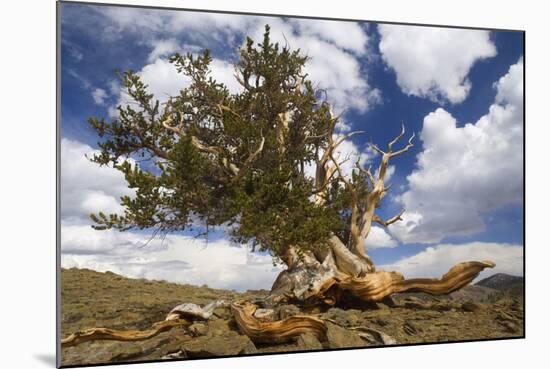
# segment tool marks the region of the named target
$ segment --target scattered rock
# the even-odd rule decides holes
[[[209,329],[207,325],[203,323],[194,323],[190,326],[189,327],[189,332],[194,336],[203,336],[207,334]]]
[[[423,330],[416,324],[409,320],[408,320],[404,322],[403,327],[404,332],[410,335],[414,335],[419,333]]]
[[[140,360],[156,360],[164,357],[168,355],[176,353],[182,350],[183,343],[195,339],[189,335],[178,334],[174,335],[169,331],[160,335],[166,336],[161,339],[157,340],[148,340],[139,344],[143,347],[144,355],[139,357]]]
[[[513,333],[517,333],[519,329],[519,325],[514,322],[506,321],[504,321],[499,323],[504,329],[506,332]]]
[[[380,344],[376,339],[371,333],[363,332],[358,332],[359,337],[366,341],[369,345],[376,345]]]
[[[440,317],[442,313],[438,311],[428,310],[422,310],[417,312],[416,316],[416,320],[420,321],[427,320],[436,319]]]
[[[224,319],[229,319],[233,316],[232,315],[230,307],[222,306],[223,307],[219,307],[214,310],[213,315],[219,318]]]
[[[380,315],[380,311],[374,310],[365,310],[360,313],[360,318],[365,321],[369,321],[372,319],[377,319]],[[383,313],[386,313],[383,315],[386,315],[389,311],[384,310]]]
[[[414,296],[408,296],[403,302],[403,307],[410,309],[425,309],[427,308],[427,304],[418,298]]]
[[[334,324],[330,322],[327,322],[327,339],[329,348],[335,348],[358,347],[364,347],[365,343],[357,333],[353,331],[348,330],[338,325]]]
[[[483,307],[481,304],[474,302],[470,301],[466,301],[461,305],[461,309],[464,311],[469,312],[477,312],[484,308]]]
[[[374,318],[369,320],[371,323],[376,324],[383,327],[389,324],[389,321],[387,319],[381,318]]]
[[[513,311],[523,313],[523,304],[518,301],[520,300],[514,299],[512,303],[511,305],[510,303],[510,309]]]
[[[359,323],[360,317],[356,310],[345,310],[338,308],[331,308],[325,313],[321,316],[325,319],[330,319],[334,321],[339,325],[344,326],[355,326]]]
[[[382,299],[381,304],[385,305],[388,307],[397,307],[398,305],[394,298],[391,296],[387,296]]]
[[[436,303],[431,306],[431,309],[434,310],[442,312],[453,311],[451,310],[456,309],[456,307],[454,304],[446,303]]]
[[[78,313],[70,314],[72,313],[66,314],[64,315],[63,320],[64,323],[70,323],[68,324],[79,322],[77,321],[81,320],[84,316],[85,315],[79,312]]]
[[[274,309],[277,320],[300,314],[305,314],[325,317],[329,316],[327,341],[319,340],[316,336],[304,335],[297,337],[296,341],[270,345],[255,345],[239,331],[229,306],[217,306],[208,320],[192,317],[188,319],[191,326],[174,328],[150,339],[135,342],[95,341],[73,347],[63,347],[61,353],[62,365],[69,366],[127,361],[169,360],[196,357],[239,355],[243,354],[319,350],[326,348],[355,347],[402,344],[511,337],[523,335],[524,300],[521,295],[500,294],[493,299],[482,299],[485,292],[479,285],[476,292],[469,286],[455,293],[440,297],[438,301],[430,296],[418,293],[394,295],[394,300],[399,304],[388,309],[392,302],[385,301],[369,306],[344,305],[344,309],[302,308],[292,304],[259,305]],[[95,326],[109,327],[115,329],[148,329],[153,322],[163,320],[171,309],[183,301],[191,302],[201,307],[215,299],[230,301],[240,299],[264,301],[269,291],[249,291],[244,293],[160,282],[151,283],[88,270],[62,270],[63,297],[62,336],[83,329]],[[140,295],[140,301],[136,301],[135,295]],[[482,308],[472,313],[478,306]]]
[[[208,324],[209,335],[214,336],[222,336],[227,334],[230,332],[235,333],[237,329],[234,325],[234,320],[216,319],[211,319]]]
[[[504,321],[515,322],[517,319],[513,316],[503,311],[499,311],[496,317],[497,320],[500,321]]]
[[[256,347],[253,342],[252,342],[249,338],[247,342],[244,346],[244,347],[239,354],[243,355],[250,354],[254,354],[258,352],[257,348]]]
[[[359,336],[369,343],[373,345],[393,345],[398,344],[396,340],[385,333],[381,331],[372,328],[366,327],[357,327],[356,330],[360,331]]]
[[[183,359],[187,358],[187,356],[184,350],[178,350],[178,351],[171,353],[169,353],[161,357],[161,358],[166,360],[175,359]]]
[[[114,362],[119,361],[125,361],[139,356],[143,353],[143,349],[139,344],[131,342],[125,342],[120,345],[116,349],[112,351],[113,353],[110,360]]]
[[[310,333],[305,333],[298,337],[297,341],[297,345],[299,350],[319,350],[323,349],[323,347],[319,340],[318,340],[316,336]]]
[[[144,351],[149,351],[171,346],[173,344],[175,348],[179,344],[190,340],[194,338],[189,334],[186,328],[179,328],[181,329],[176,328],[162,333],[157,336],[147,340],[143,341],[139,341],[140,347],[141,345]]]
[[[520,323],[521,319],[516,318],[515,316],[510,314],[503,311],[498,311],[498,312],[495,318],[500,326],[504,329],[505,332],[514,333],[518,333],[520,330]]]
[[[391,307],[382,302],[379,302],[375,304],[377,309],[380,310],[389,310],[390,308]]]
[[[380,336],[380,339],[384,345],[395,345],[398,343],[397,340],[383,332],[378,332]]]
[[[301,312],[299,308],[295,305],[287,304],[289,305],[282,305],[278,308],[279,318],[280,319],[284,319],[289,317],[292,316],[301,314]]]
[[[183,348],[185,351],[187,356],[191,358],[200,357],[223,356],[229,355],[248,354],[257,352],[256,348],[252,342],[248,337],[243,335],[231,334],[232,335],[218,336],[206,336],[198,337],[183,344]]]

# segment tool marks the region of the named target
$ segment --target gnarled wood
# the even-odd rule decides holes
[[[332,236],[329,240],[327,249],[315,251],[317,252],[306,251],[299,256],[296,250],[289,248],[283,259],[288,268],[280,273],[272,286],[270,300],[280,302],[284,300],[302,303],[309,303],[319,302],[331,305],[337,302],[325,294],[337,281],[352,276],[357,278],[373,271],[374,266],[370,263],[370,259],[364,259],[353,253],[342,243],[338,237]]]
[[[221,306],[228,306],[228,303],[223,300],[215,300],[208,304],[203,307],[193,303],[184,303],[177,306],[171,310],[165,320],[171,320],[185,318],[193,320],[198,318],[199,319],[208,320],[212,315],[215,309]]]
[[[339,272],[344,273],[345,275],[357,277],[362,276],[375,270],[374,265],[368,256],[364,255],[363,256],[357,255],[350,251],[336,236],[332,236],[329,241],[329,245],[334,257],[336,265],[338,268]]]
[[[146,340],[155,336],[163,332],[171,329],[177,326],[190,325],[188,320],[172,319],[154,323],[151,329],[145,330],[118,330],[106,328],[93,328],[82,331],[76,332],[61,340],[61,347],[69,347],[78,345],[84,342],[96,340],[134,341]]]
[[[262,343],[278,343],[285,342],[304,333],[311,333],[321,340],[324,340],[326,335],[326,327],[324,321],[316,317],[304,315],[297,315],[289,317],[285,319],[271,322],[262,322],[254,317],[254,313],[257,309],[256,305],[244,300],[240,300],[231,304],[231,309],[236,322],[241,332],[249,337],[253,342]]]
[[[177,306],[170,311],[164,321],[154,323],[150,329],[144,330],[118,330],[106,328],[93,328],[76,332],[61,340],[62,347],[66,347],[75,346],[84,342],[96,340],[136,341],[149,339],[157,335],[174,327],[181,326],[189,326],[194,319],[208,320],[211,316],[216,308],[222,306],[228,306],[227,302],[223,300],[216,300],[202,307],[193,303],[184,303]]]
[[[323,255],[316,255],[312,252],[308,251],[299,256],[295,250],[291,248],[287,251],[285,261],[290,267],[279,274],[272,287],[270,296],[266,302],[267,306],[273,302],[277,303],[285,300],[288,301],[305,302],[312,299],[322,300],[325,291],[335,282],[338,271],[332,253],[328,252]]]
[[[397,292],[424,292],[435,295],[448,294],[465,286],[478,276],[481,271],[486,268],[491,268],[496,265],[490,261],[471,261],[457,264],[453,267],[440,279],[421,278],[409,279],[405,279],[400,273],[396,272],[379,271],[374,273],[371,273],[361,278],[348,278],[343,280],[338,283],[338,287],[349,291],[356,296],[366,301],[380,301],[385,297]]]
[[[402,292],[424,292],[435,295],[448,294],[465,286],[478,276],[480,272],[486,268],[492,268],[496,265],[490,261],[473,261],[460,263],[454,266],[439,279],[422,278],[406,279],[398,272],[377,271],[361,277],[350,277],[337,271],[331,251],[325,255],[324,263],[319,263],[311,252],[304,258],[295,259],[299,268],[292,273],[287,272],[287,279],[279,281],[279,296],[291,296],[293,300],[300,299],[305,303],[312,299],[330,305],[336,304],[338,294],[328,296],[324,295],[332,288],[347,291],[365,301],[380,301],[392,294]],[[263,321],[254,316],[257,306],[248,301],[242,300],[231,303],[232,313],[241,332],[255,342],[266,343],[276,343],[285,342],[304,333],[312,333],[322,341],[326,338],[326,326],[323,320],[313,316],[299,315],[276,321]],[[194,304],[183,304],[173,309],[168,315],[165,321],[154,323],[150,330],[117,330],[105,328],[94,328],[74,333],[61,341],[62,347],[76,346],[81,343],[94,340],[138,341],[148,339],[177,326],[189,325],[191,321],[179,318],[186,317],[208,319],[215,308],[226,303],[222,301],[215,301],[202,308]],[[289,290],[280,291],[284,286],[292,286]],[[282,299],[274,299],[276,303]]]

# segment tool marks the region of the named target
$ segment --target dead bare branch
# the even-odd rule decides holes
[[[398,214],[387,220],[384,220],[377,215],[375,214],[373,217],[373,221],[377,222],[377,223],[386,227],[398,221],[404,220],[401,218],[405,211],[405,209],[402,209]]]
[[[405,127],[403,123],[402,124],[402,129],[400,134],[390,142],[388,144],[388,152],[390,152],[392,151],[392,147],[395,143],[401,139],[405,133]]]
[[[370,146],[370,147],[381,155],[387,154],[376,145],[372,143],[368,145]]]
[[[412,144],[412,140],[415,138],[415,134],[413,131],[413,133],[410,138],[409,137],[408,143],[405,147],[395,152],[391,152],[390,155],[392,157],[398,156],[398,155],[402,154],[407,151],[415,145]]]

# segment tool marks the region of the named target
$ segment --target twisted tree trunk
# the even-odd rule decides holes
[[[328,145],[316,163],[315,183],[318,190],[315,195],[315,203],[321,206],[327,201],[327,185],[334,178],[341,182],[350,195],[351,200],[350,209],[349,240],[342,240],[334,235],[328,240],[328,247],[313,252],[309,251],[300,254],[294,247],[288,247],[287,251],[281,258],[287,266],[286,270],[280,273],[272,287],[269,302],[291,301],[303,304],[337,304],[346,294],[350,294],[364,301],[379,301],[395,292],[421,291],[433,294],[442,294],[449,293],[468,284],[486,267],[495,267],[491,261],[477,262],[469,262],[458,264],[440,279],[416,279],[406,280],[399,272],[376,271],[374,264],[366,253],[365,243],[374,222],[386,227],[402,219],[404,209],[386,221],[374,213],[392,185],[386,186],[385,181],[389,166],[390,160],[406,152],[412,147],[413,133],[404,147],[395,151],[393,147],[406,133],[403,125],[400,134],[388,143],[386,151],[381,150],[377,145],[371,145],[372,149],[381,155],[380,163],[375,176],[369,168],[364,168],[356,162],[356,168],[363,178],[367,191],[359,185],[360,181],[352,180],[344,174],[335,150],[345,139],[358,132],[354,132],[342,137],[333,137],[333,127],[329,133]]]

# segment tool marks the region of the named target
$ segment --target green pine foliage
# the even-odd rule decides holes
[[[263,42],[256,44],[249,37],[241,52],[236,72],[244,91],[234,94],[210,75],[211,57],[207,49],[201,56],[175,54],[170,60],[179,73],[190,78],[191,83],[164,104],[159,104],[136,73],[129,71],[119,74],[126,92],[136,103],[118,107],[118,118],[112,121],[91,117],[88,122],[100,138],[100,153],[90,159],[100,165],[109,165],[123,173],[130,188],[135,189],[135,196],[121,198],[125,214],[91,214],[95,229],[153,229],[162,234],[181,231],[198,224],[209,226],[224,225],[235,241],[249,242],[257,249],[270,251],[273,256],[282,255],[289,245],[305,251],[323,247],[332,233],[346,241],[348,234],[350,198],[335,178],[329,185],[325,203],[317,206],[311,199],[316,192],[314,180],[305,175],[305,167],[314,164],[320,151],[327,147],[334,122],[327,103],[321,100],[304,71],[307,56],[271,41],[267,25]],[[280,130],[280,113],[292,114],[286,129]],[[365,182],[364,190],[368,191],[367,181],[356,173],[351,180]]]

